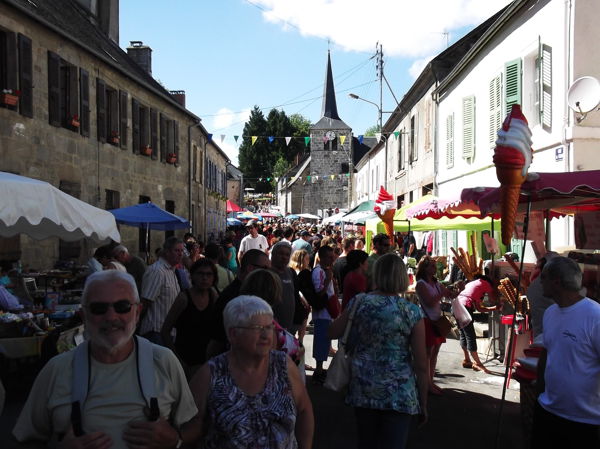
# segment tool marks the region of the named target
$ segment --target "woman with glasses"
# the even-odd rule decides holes
[[[199,421],[206,427],[200,430],[204,436],[199,447],[220,449],[237,448],[269,448],[274,449],[311,448],[314,430],[314,421],[311,403],[297,368],[288,356],[280,351],[273,350],[274,329],[272,309],[265,301],[255,296],[244,296],[231,300],[224,309],[224,324],[231,347],[229,351],[212,359],[199,370],[192,380],[190,386],[199,411]]]
[[[421,307],[425,314],[425,331],[427,354],[429,370],[429,392],[436,395],[442,395],[442,389],[434,383],[434,377],[438,354],[441,346],[446,340],[446,335],[438,335],[432,325],[432,321],[436,321],[442,317],[441,302],[442,298],[447,297],[455,297],[456,293],[448,289],[439,282],[435,276],[437,271],[436,261],[432,258],[428,256],[423,256],[419,262],[416,274],[417,283],[415,289],[418,296]]]
[[[209,329],[213,322],[215,311],[214,304],[217,297],[216,287],[218,280],[217,270],[214,264],[206,258],[202,258],[191,266],[190,273],[192,284],[191,288],[181,291],[175,300],[163,324],[161,331],[161,336],[165,345],[174,351],[179,358],[189,378],[200,365],[206,361],[206,351],[210,338]],[[172,329],[176,329],[176,338],[173,342]]]

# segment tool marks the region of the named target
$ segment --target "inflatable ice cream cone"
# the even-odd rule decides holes
[[[387,234],[392,242],[394,242],[394,238],[393,219],[396,211],[393,198],[381,185],[380,189],[374,210],[383,223]]]
[[[506,246],[510,243],[514,229],[521,185],[525,182],[528,170],[532,160],[531,135],[527,120],[522,113],[519,105],[515,104],[498,132],[493,160],[496,167],[497,178],[500,182],[502,231],[502,241]]]

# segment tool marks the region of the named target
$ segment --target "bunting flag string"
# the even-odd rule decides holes
[[[247,135],[233,135],[233,138],[236,144],[239,144],[239,138],[251,138],[251,145],[253,145],[260,139],[266,139],[269,143],[273,143],[276,139],[284,139],[286,146],[290,145],[292,139],[303,139],[306,147],[314,140],[311,136],[261,136],[255,135],[251,136]],[[349,135],[339,135],[330,140],[326,135],[316,141],[319,141],[325,143],[332,141],[338,140],[341,145],[344,145]],[[222,143],[229,136],[225,134],[219,134],[220,142]],[[362,144],[366,136],[362,135],[358,135],[357,138],[360,144]],[[378,142],[380,141],[383,135],[377,132],[375,136]],[[207,136],[209,142],[213,141],[213,134],[209,133]],[[397,131],[393,133],[397,140],[400,132]]]
[[[340,174],[334,174],[312,175],[302,176],[294,177],[296,176],[286,177],[244,177],[244,181],[257,181],[262,182],[264,181],[269,182],[272,180],[279,182],[281,179],[285,182],[289,181],[292,179],[296,179],[309,182],[314,183],[320,180],[323,181],[330,181],[341,180],[349,177],[351,175],[348,173],[342,173]]]

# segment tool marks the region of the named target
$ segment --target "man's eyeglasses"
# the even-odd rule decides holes
[[[112,307],[116,313],[121,314],[125,314],[131,312],[132,306],[136,304],[129,301],[130,300],[123,299],[113,303],[103,302],[93,302],[87,305],[88,310],[95,315],[103,315],[107,313],[109,308]]]
[[[237,328],[243,329],[250,330],[261,333],[264,332],[268,333],[272,332],[275,328],[276,327],[272,324],[268,325],[261,325],[241,326],[237,326]]]

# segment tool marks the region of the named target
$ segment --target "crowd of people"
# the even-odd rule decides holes
[[[279,224],[262,227],[255,221],[248,221],[245,236],[239,229],[228,232],[220,242],[204,245],[191,234],[166,239],[154,263],[148,266],[121,245],[97,250],[89,265],[96,268],[86,281],[81,305],[88,339],[74,351],[57,356],[42,369],[13,432],[18,441],[56,442],[59,448],[116,447],[295,448],[312,448],[315,421],[306,383],[323,384],[327,377],[325,363],[336,351],[331,341],[340,338],[351,320],[347,352],[351,352],[352,371],[345,402],[355,409],[359,448],[385,447],[404,448],[412,422],[427,423],[428,394],[443,394],[434,381],[437,357],[446,335],[440,335],[433,324],[441,317],[441,298],[456,298],[469,312],[490,310],[481,302],[484,295],[494,296],[493,281],[484,276],[470,283],[445,286],[436,278],[435,261],[425,253],[419,255],[415,288],[417,303],[403,297],[410,284],[405,256],[416,255],[414,236],[406,235],[402,241],[393,241],[384,233],[373,237],[371,254],[365,253],[362,236],[343,236],[333,229]],[[461,328],[462,367],[487,372],[477,354],[473,324]],[[312,360],[307,360],[303,341],[309,327],[313,334]],[[557,397],[547,394],[540,405],[551,414]],[[88,381],[80,380],[80,365]]]

